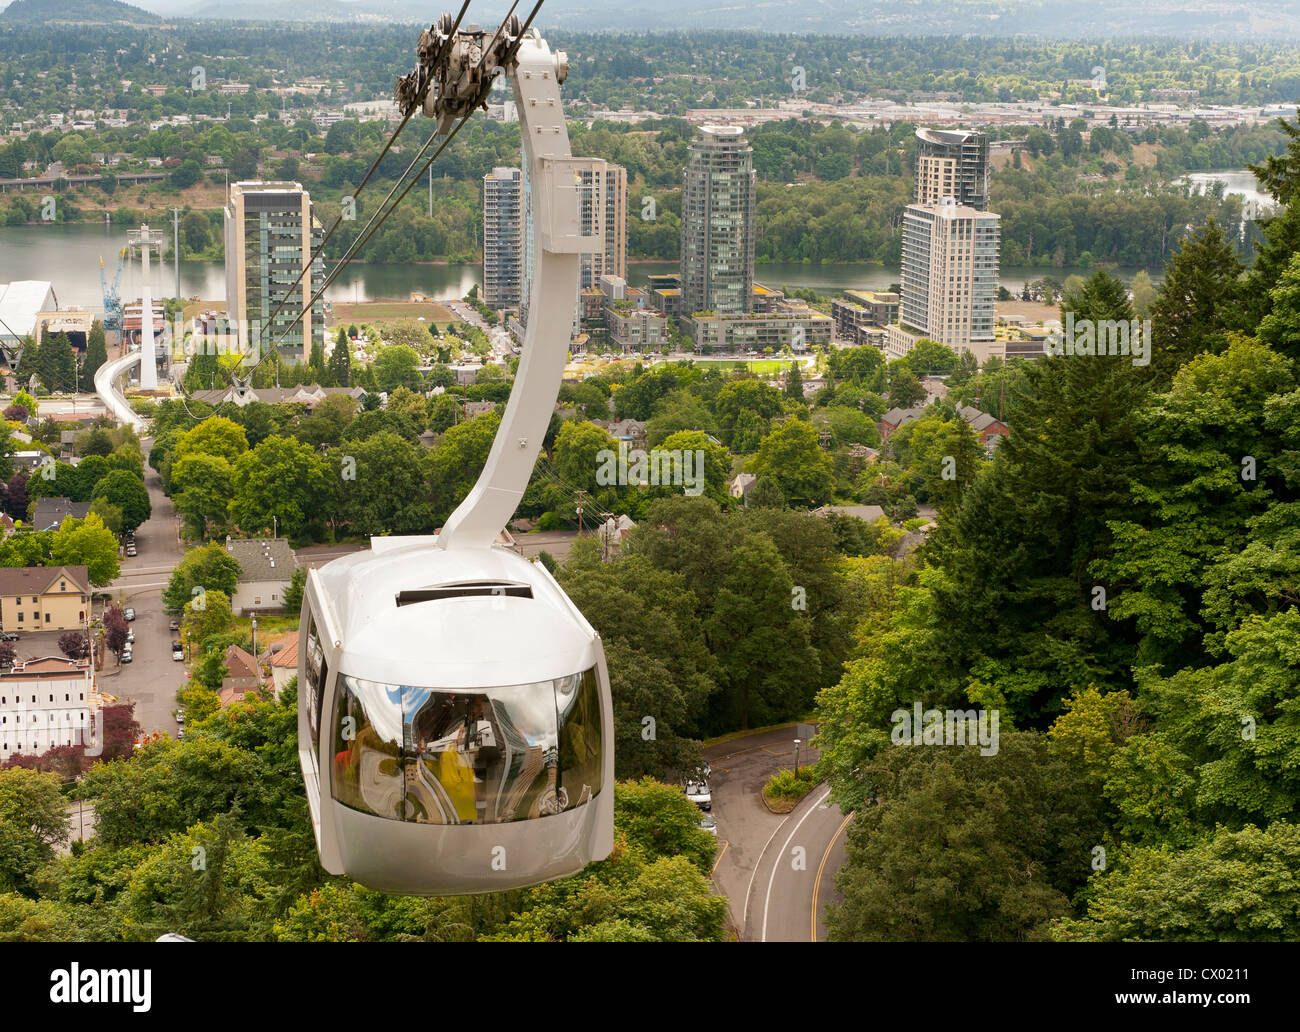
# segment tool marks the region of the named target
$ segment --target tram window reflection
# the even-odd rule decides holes
[[[559,749],[560,785],[563,795],[568,796],[562,809],[569,809],[585,802],[600,791],[602,770],[601,753],[602,724],[600,711],[599,688],[596,671],[592,669],[582,674],[556,680],[557,721],[559,728]]]
[[[599,792],[601,771],[599,686],[595,669],[560,680],[471,691],[381,685],[346,676],[341,681],[335,724],[335,798],[348,807],[395,819],[434,824],[500,823],[542,817],[582,805]]]
[[[306,639],[306,660],[305,664],[308,718],[313,747],[318,745],[324,685],[328,676],[328,666],[319,639],[314,617],[309,615]]]
[[[406,811],[402,772],[401,723],[389,717],[395,706],[394,694],[387,686],[343,676],[338,695],[334,737],[334,795],[338,801],[354,809],[393,819],[405,819]]]

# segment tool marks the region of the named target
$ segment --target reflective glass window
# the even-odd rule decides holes
[[[323,701],[323,692],[328,674],[328,668],[313,617],[309,616],[306,640],[305,666],[307,682],[306,686],[300,686],[300,690],[305,690],[307,694],[308,717],[313,749],[318,746],[320,718]]]
[[[599,681],[595,668],[557,680],[468,691],[389,685],[342,675],[334,721],[334,796],[339,802],[358,810],[393,819],[436,824],[504,823],[555,814],[584,804],[601,791],[602,755]]]

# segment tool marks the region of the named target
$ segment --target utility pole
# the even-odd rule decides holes
[[[173,220],[174,242],[175,294],[178,300],[181,298],[181,289],[179,263],[179,236],[178,232],[179,224],[179,208],[172,207]]]
[[[433,218],[433,184],[432,165],[430,165],[428,175],[428,210],[429,218]]]

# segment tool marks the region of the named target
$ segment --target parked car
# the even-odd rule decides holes
[[[172,618],[169,623],[169,631],[176,632],[180,630],[180,621],[176,618]]]
[[[711,811],[711,793],[707,782],[693,781],[687,781],[685,787],[685,793],[688,799],[705,811]]]
[[[124,664],[133,662],[133,654],[130,648],[128,647],[121,652],[120,663]]]
[[[699,829],[716,837],[718,835],[716,821],[709,812],[702,815],[698,825]]]
[[[4,632],[0,632],[0,641],[11,642],[15,642],[19,640],[19,636],[17,632],[8,631]]]
[[[182,727],[177,730],[177,736],[176,736],[178,740],[185,740],[185,729]]]
[[[127,639],[126,640],[128,644],[133,644],[135,640],[135,633],[133,629],[128,629]]]
[[[183,661],[185,657],[183,647],[178,643],[173,643],[172,650],[172,657],[173,661]]]
[[[136,613],[133,607],[126,607],[123,612],[124,618],[128,621],[134,621],[136,618]]]
[[[137,557],[137,551],[134,545],[128,545],[126,551],[126,557]]]

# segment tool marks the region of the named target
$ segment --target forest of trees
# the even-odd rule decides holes
[[[1260,168],[1261,182],[1286,208],[1266,224],[1259,258],[1245,270],[1217,225],[1204,226],[1174,253],[1152,310],[1155,358],[1147,368],[1120,357],[1049,357],[1026,367],[1005,393],[1011,436],[961,491],[943,501],[938,529],[918,556],[893,569],[872,598],[843,678],[819,697],[824,770],[843,809],[858,810],[840,883],[846,898],[830,915],[832,939],[1291,940],[1300,935],[1300,898],[1286,872],[1300,856],[1295,659],[1300,510],[1300,129],[1289,152]],[[992,758],[972,749],[891,749],[891,713],[919,701],[926,707],[1000,711],[1002,747]],[[1130,300],[1115,278],[1099,271],[1061,302],[1079,318],[1131,318]],[[952,845],[941,852],[918,847],[937,835]],[[1252,891],[1227,903],[1227,885]]]

